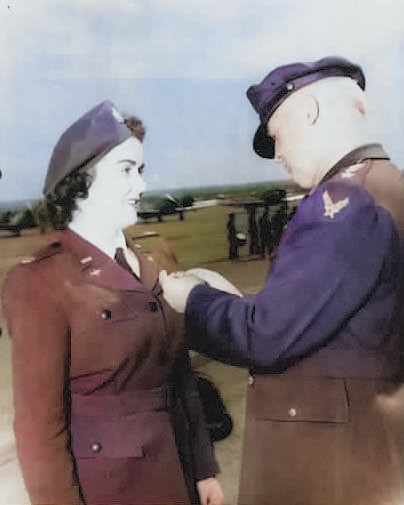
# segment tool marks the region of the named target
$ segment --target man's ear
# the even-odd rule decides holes
[[[367,112],[366,102],[364,99],[360,99],[358,102],[358,109],[360,113],[363,117],[365,117]]]
[[[305,117],[309,124],[315,124],[319,116],[319,103],[315,96],[308,92],[305,96]]]

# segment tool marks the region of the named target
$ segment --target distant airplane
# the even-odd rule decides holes
[[[177,204],[178,206],[178,200],[171,195],[170,193],[166,193],[165,198],[166,198],[171,201]]]

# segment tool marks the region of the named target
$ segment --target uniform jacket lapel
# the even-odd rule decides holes
[[[65,232],[59,234],[58,239],[61,243],[63,248],[71,252],[86,279],[85,281],[115,290],[136,291],[144,291],[147,286],[145,285],[100,250],[72,231],[67,229]]]
[[[136,248],[132,249],[138,258],[140,266],[140,278],[142,283],[144,287],[150,290],[158,289],[159,268],[158,263],[151,252],[145,251],[141,248]]]

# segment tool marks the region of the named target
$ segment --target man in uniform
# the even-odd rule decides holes
[[[236,365],[247,366],[252,370],[247,398],[246,426],[239,498],[241,504],[279,505],[310,504],[329,505],[394,504],[403,502],[404,393],[402,388],[404,241],[404,177],[392,163],[380,144],[369,143],[365,133],[365,76],[359,66],[339,57],[328,57],[316,62],[288,64],[271,71],[260,83],[249,88],[246,94],[261,119],[252,145],[259,156],[280,161],[296,183],[311,190],[309,196],[303,200],[283,236],[262,290],[254,295],[239,297],[214,288],[191,275],[160,274],[166,299],[178,310],[185,311],[191,347],[216,359]]]

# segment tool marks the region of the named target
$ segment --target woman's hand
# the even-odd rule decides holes
[[[197,482],[197,487],[200,499],[201,505],[223,505],[224,496],[222,487],[218,479],[214,478],[206,478],[208,479],[201,480]]]

